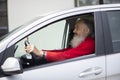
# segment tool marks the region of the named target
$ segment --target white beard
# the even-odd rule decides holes
[[[85,39],[85,37],[82,37],[74,35],[72,41],[71,39],[71,43],[70,43],[72,48],[74,48],[81,44]]]

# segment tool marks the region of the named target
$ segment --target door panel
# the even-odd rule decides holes
[[[116,54],[109,55],[106,57],[107,61],[107,80],[120,80],[120,65],[118,61],[120,61],[120,53]]]
[[[1,78],[0,80],[53,80],[51,79],[56,80],[105,80],[105,57],[103,56],[99,57],[96,57],[88,59],[81,60],[75,61],[70,62],[57,65],[48,66],[48,67],[39,68],[27,71],[26,71],[22,74],[15,75]],[[94,70],[95,67],[97,67],[101,68],[101,73],[96,74],[90,73],[95,71],[98,70],[97,72],[99,72],[99,69],[98,69]],[[85,76],[81,77],[80,76],[81,73],[85,71],[91,74],[89,74]],[[92,70],[90,70],[87,69],[91,69]],[[85,70],[89,70],[88,71],[87,71]]]
[[[99,57],[97,57],[89,59],[75,61],[67,63],[56,65],[51,66],[47,67],[41,68],[36,69],[27,71],[22,74],[21,73],[22,80],[30,80],[28,79],[35,80],[41,80],[39,79],[48,80],[53,80],[51,79],[58,80],[105,80],[105,57],[103,56]],[[98,67],[102,69],[102,72],[101,73],[97,75],[93,74],[87,75],[83,77],[80,77],[80,73],[81,73],[86,70],[91,68],[95,68],[93,67]],[[90,70],[89,72],[91,72]]]

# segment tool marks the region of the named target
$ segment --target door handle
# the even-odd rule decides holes
[[[96,75],[100,75],[99,74],[103,72],[101,71],[103,71],[101,67],[92,67],[94,68],[89,68],[86,70],[80,73],[79,77],[85,77],[89,75],[94,75],[92,74]]]

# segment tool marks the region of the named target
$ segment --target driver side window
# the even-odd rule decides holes
[[[26,65],[22,67],[27,67],[44,63],[51,62],[59,61],[73,58],[78,57],[85,55],[91,54],[95,52],[95,44],[94,39],[95,41],[94,32],[94,17],[93,13],[88,14],[80,15],[72,17],[67,18],[53,23],[48,25],[41,29],[33,33],[27,37],[17,43],[16,45],[18,45],[18,49],[16,51],[14,56],[20,58],[20,59],[22,58],[23,65]],[[35,45],[35,46],[38,50],[42,50],[44,55],[45,52],[45,60],[39,58],[41,57],[37,55],[34,56],[32,55],[34,58],[31,60],[26,58],[26,60],[24,55],[27,54],[25,50],[25,44],[24,44],[27,39],[30,43],[31,44]],[[86,31],[90,31],[92,32],[87,32],[83,35],[87,35],[86,34],[89,36],[84,37],[84,40],[83,37],[75,37],[74,34],[74,29],[77,33],[78,36],[78,32],[79,33],[77,29],[79,29],[79,31],[83,30]],[[75,26],[77,25],[75,24],[80,25],[79,28]],[[76,21],[82,20],[83,20],[84,21],[79,22]],[[86,45],[81,45],[84,43]],[[87,21],[85,23],[84,20]],[[73,39],[73,43],[71,42]],[[90,27],[85,27],[86,26],[88,26]],[[76,45],[76,41],[77,43],[77,46]],[[84,27],[84,28],[83,27],[83,25],[85,26]],[[77,47],[78,45],[80,47]],[[30,64],[27,63],[30,62]],[[93,23],[92,25],[90,24]],[[77,40],[79,41],[78,43]],[[81,26],[82,24],[82,28]],[[75,45],[76,47],[75,49]],[[91,30],[88,30],[89,29]]]
[[[30,43],[30,44],[34,44],[38,49],[43,49],[47,50],[56,49],[61,49],[62,47],[62,40],[65,26],[66,22],[67,21],[63,20],[49,25],[47,27],[43,28],[38,31],[34,33],[29,36],[28,35],[28,39]],[[27,38],[26,38],[22,40],[15,45],[18,45],[18,48],[15,53],[15,57],[20,57],[24,54],[26,53],[24,47],[25,47],[24,42]]]

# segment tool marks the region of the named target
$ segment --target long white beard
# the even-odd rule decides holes
[[[72,40],[71,41],[71,46],[74,48],[81,44],[85,39],[85,37],[82,37],[74,35]]]

